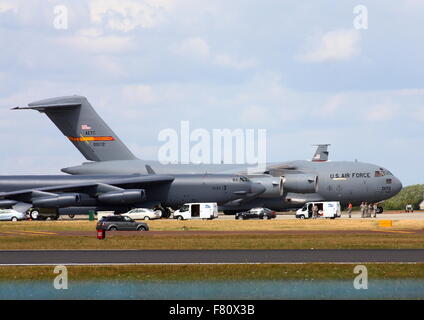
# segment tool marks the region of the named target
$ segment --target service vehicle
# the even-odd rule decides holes
[[[333,219],[341,216],[341,207],[340,202],[307,202],[304,206],[296,211],[296,218],[303,219],[308,219],[313,217],[312,209],[315,204],[318,208],[318,217],[329,218]]]
[[[124,213],[121,214],[121,215],[130,217],[131,218],[135,220],[149,220],[160,219],[162,216],[162,211],[158,210],[154,210],[146,208],[136,208]]]
[[[99,220],[96,227],[97,230],[114,231],[148,231],[149,229],[148,224],[141,222],[137,222],[129,217],[117,215],[111,216],[106,216]]]
[[[185,203],[180,209],[175,211],[173,215],[174,219],[182,220],[195,219],[213,219],[218,218],[218,207],[217,203]]]
[[[266,208],[253,208],[249,210],[248,211],[236,213],[235,218],[236,219],[244,219],[242,220],[251,219],[266,219],[264,220],[276,218],[276,212]]]
[[[0,221],[14,221],[25,220],[26,218],[26,217],[25,213],[22,213],[17,211],[13,209],[0,209]]]

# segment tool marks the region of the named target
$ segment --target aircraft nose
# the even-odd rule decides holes
[[[258,195],[264,193],[266,189],[262,184],[258,183],[252,183],[251,186],[251,193],[256,194],[254,195]]]
[[[400,192],[403,186],[402,185],[401,181],[396,177],[393,178],[392,187],[392,191],[394,194],[394,195]]]

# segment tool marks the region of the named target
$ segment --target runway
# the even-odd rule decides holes
[[[378,249],[372,250],[356,249],[354,250],[10,250],[0,251],[0,266],[37,265],[111,265],[134,264],[229,264],[294,263],[424,263],[424,249]]]

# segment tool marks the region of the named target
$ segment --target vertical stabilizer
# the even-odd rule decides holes
[[[125,160],[137,159],[95,111],[86,98],[81,96],[67,96],[47,99],[30,103],[27,107],[20,107],[12,108],[15,110],[28,109],[32,109],[46,114],[49,118],[58,128],[74,145],[83,155],[87,160],[96,161]]]
[[[329,154],[328,150],[328,146],[330,146],[330,144],[317,144],[319,145],[314,145],[318,147],[317,148],[315,153],[312,159],[313,162],[323,162],[328,161]]]

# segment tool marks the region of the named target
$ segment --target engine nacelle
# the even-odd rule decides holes
[[[12,200],[0,200],[0,208],[9,208],[17,204],[19,202]]]
[[[33,207],[48,208],[61,208],[73,206],[78,205],[80,202],[80,195],[76,193],[67,193],[65,194],[61,194],[54,196],[45,196],[36,198],[32,200],[32,203]]]
[[[146,194],[144,189],[126,189],[128,190],[116,191],[112,191],[105,193],[101,194],[96,198],[101,202],[111,204],[132,204],[144,201],[146,200]]]
[[[313,193],[317,192],[318,186],[318,176],[314,175],[306,174],[290,174],[282,177],[281,178],[282,187],[284,192],[303,193]]]
[[[252,182],[259,183],[263,186],[265,187],[265,192],[261,194],[260,195],[261,198],[273,198],[278,197],[282,195],[282,191],[281,188],[282,186],[280,177],[266,176],[259,176],[257,177],[253,176],[249,176],[249,178]]]

